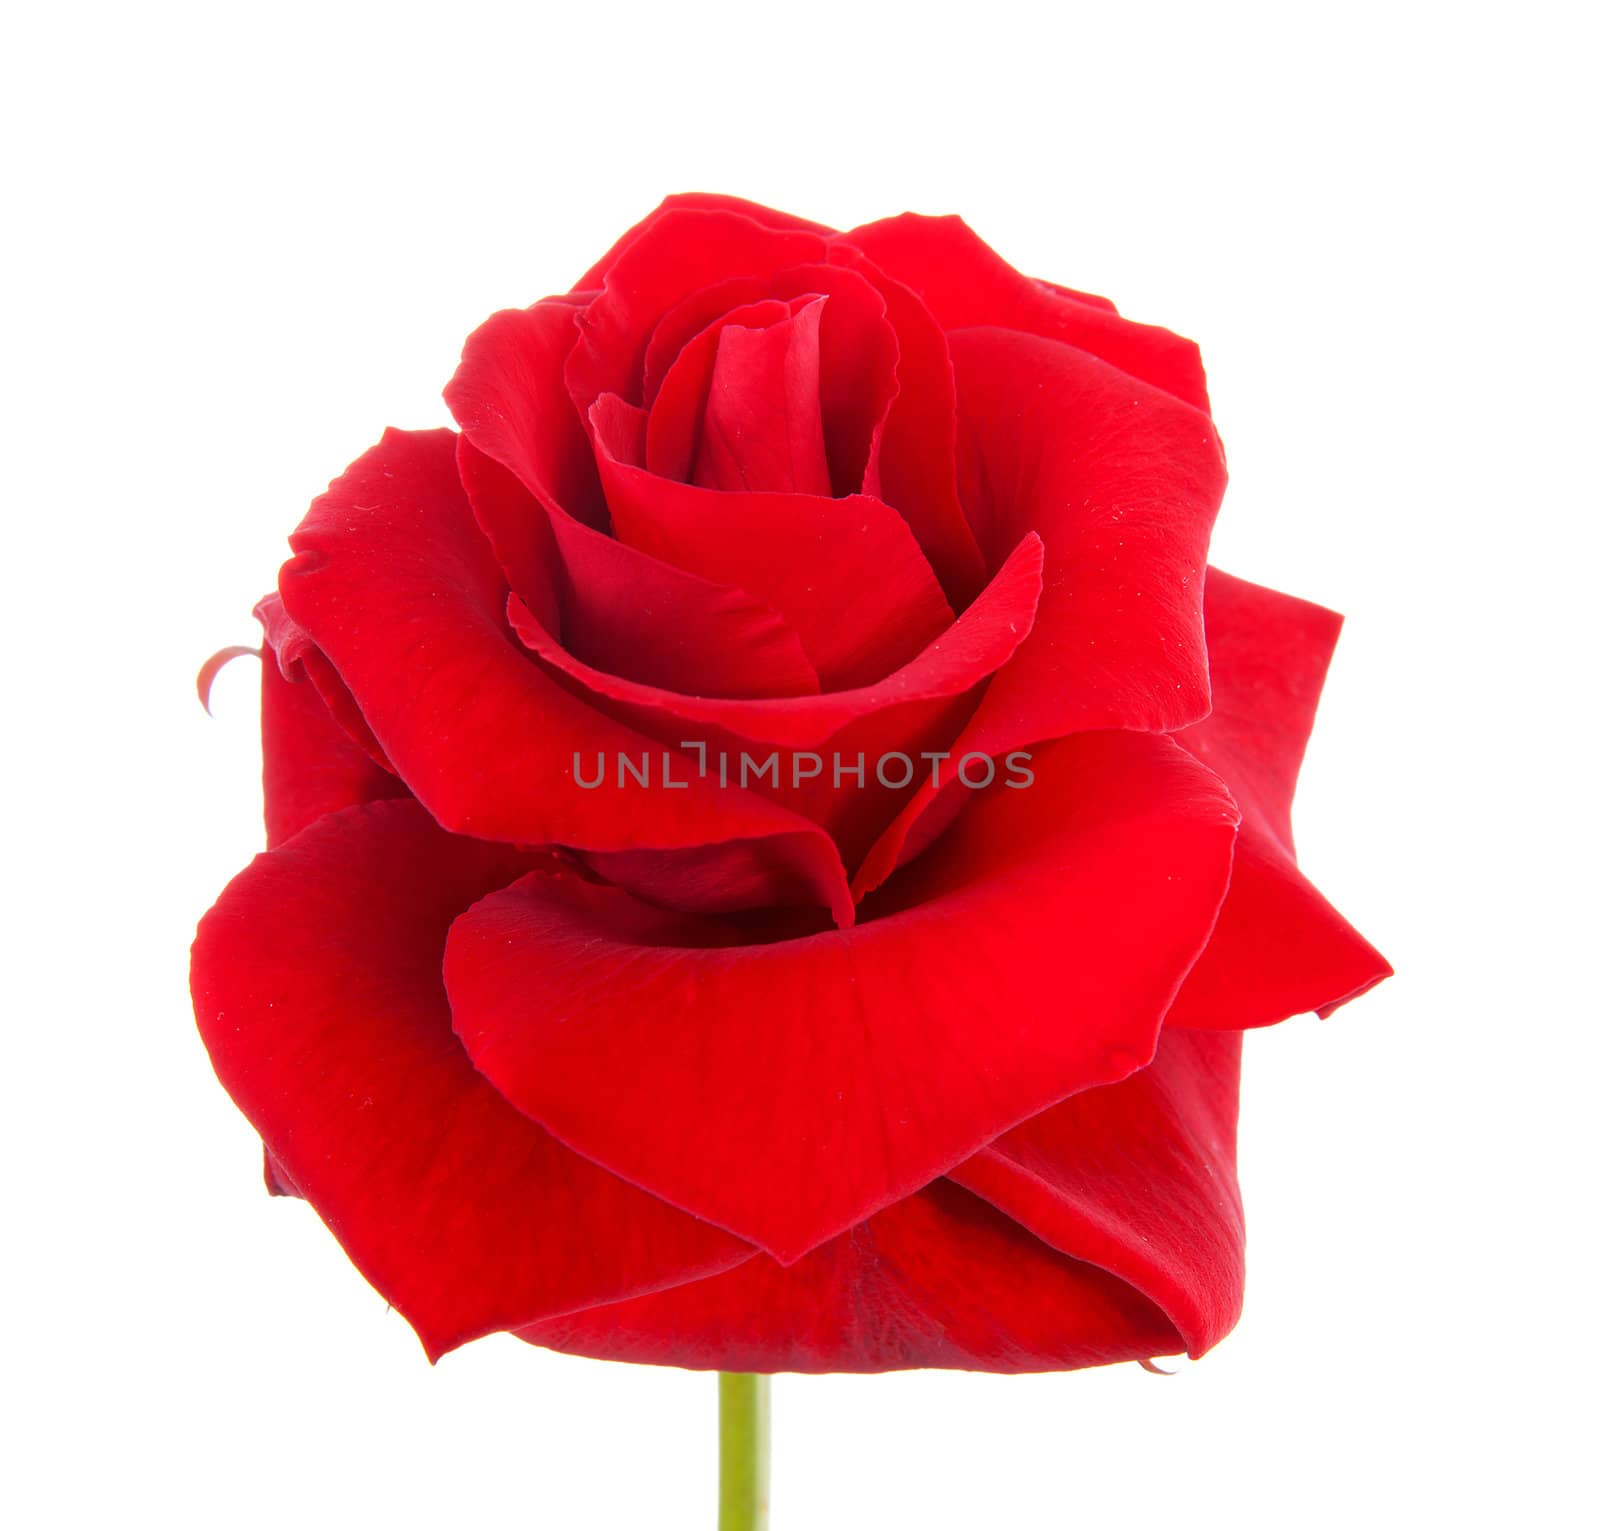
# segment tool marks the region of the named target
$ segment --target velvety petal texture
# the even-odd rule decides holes
[[[851,1229],[787,1268],[762,1255],[722,1274],[645,1297],[532,1325],[519,1333],[534,1343],[609,1359],[752,1371],[869,1372],[928,1366],[1019,1372],[1097,1365],[1209,1349],[1236,1321],[1243,1290],[1243,1225],[1233,1165],[1240,1042],[1235,1034],[1174,1032],[1164,1037],[1152,1064],[1121,1083],[1080,1093],[1007,1135],[941,1180]]]
[[[872,1372],[927,1365],[1025,1373],[1207,1351],[1238,1319],[1244,1228],[1233,1162],[1242,1032],[1312,1009],[1326,1015],[1390,971],[1297,867],[1289,807],[1339,620],[1321,609],[1206,568],[1227,471],[1195,346],[1094,296],[1020,274],[958,219],[902,215],[846,231],[730,196],[674,196],[624,234],[570,291],[495,313],[469,337],[445,394],[454,429],[388,432],[312,502],[260,617],[266,849],[202,920],[193,953],[194,1012],[218,1076],[263,1140],[266,1188],[310,1203],[372,1285],[414,1325],[430,1358],[494,1330],[575,1354],[709,1369]]]
[[[1220,783],[1167,740],[1110,732],[1072,740],[1039,757],[1034,787],[984,793],[873,917],[848,930],[750,946],[734,927],[672,913],[584,880],[535,872],[477,905],[452,928],[445,975],[457,1028],[475,1063],[509,1100],[586,1156],[789,1261],[944,1172],[1000,1133],[1078,1090],[1121,1078],[1149,1061],[1163,1015],[1206,940],[1227,883],[1236,814]]]
[[[371,1282],[412,1323],[432,1355],[479,1335],[726,1267],[747,1253],[737,1241],[636,1191],[563,1147],[512,1107],[476,1072],[452,1031],[439,967],[450,920],[480,897],[526,870],[530,857],[508,847],[447,836],[415,802],[350,808],[324,818],[241,873],[201,924],[192,957],[196,1016],[218,1074],[296,1190],[313,1205]]]

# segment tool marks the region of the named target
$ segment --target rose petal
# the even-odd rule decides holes
[[[837,264],[804,266],[778,274],[772,282],[775,294],[798,302],[809,294],[826,298],[820,317],[818,386],[829,465],[831,494],[841,495],[862,492],[882,498],[880,453],[882,437],[903,373],[898,337],[890,321],[885,295],[860,273]]]
[[[831,484],[821,405],[821,326],[823,299],[799,305],[791,316],[765,326],[728,325],[720,331],[702,419],[702,428],[691,479],[696,485],[715,490],[758,490],[801,495],[828,496]]]
[[[1034,665],[1045,662],[1045,650],[1066,650],[1054,662],[1066,694],[1058,704],[1092,722],[1072,726],[1180,727],[1208,710],[1201,593],[1206,547],[1227,479],[1220,444],[1209,418],[1076,349],[1012,331],[968,330],[950,338],[958,385],[965,504],[992,561],[1029,530],[1039,533],[1047,548],[1047,579]],[[1016,682],[1019,690],[1035,689],[1038,677],[1030,674]]]
[[[715,697],[758,698],[817,694],[820,681],[792,628],[766,603],[741,591],[706,581],[619,542],[556,509],[541,506],[509,472],[462,438],[458,445],[458,469],[478,523],[489,530],[521,602],[577,662],[641,686]],[[508,559],[506,551],[513,535],[527,556]]]
[[[211,715],[210,695],[217,676],[233,660],[248,656],[262,658],[261,650],[245,645],[229,645],[212,654],[203,664],[196,677],[196,687],[197,697],[206,713]]]
[[[1031,280],[1012,268],[959,218],[905,214],[851,230],[843,236],[889,274],[918,293],[946,332],[969,327],[994,326],[1038,335],[1083,349],[1209,414],[1209,405],[1199,352],[1192,342],[1163,329],[1127,321],[1103,303]]]
[[[403,783],[373,757],[374,744],[365,748],[335,718],[303,663],[310,641],[295,630],[275,595],[258,604],[257,614],[268,632],[301,645],[302,658],[285,668],[268,640],[263,643],[261,705],[263,804],[268,849],[273,849],[324,815],[364,803],[411,796]],[[263,1147],[263,1181],[270,1196],[299,1196],[291,1180]],[[321,661],[353,713],[355,708],[331,667]]]
[[[1178,735],[1178,741],[1227,781],[1243,814],[1232,882],[1210,945],[1186,982],[1169,1018],[1175,1025],[1235,1028],[1270,1024],[1311,1010],[1325,1016],[1393,973],[1386,960],[1343,919],[1297,868],[1290,826],[1290,804],[1326,672],[1342,621],[1338,614],[1212,569],[1207,576],[1205,604],[1214,704],[1210,717]]]
[[[276,1162],[270,1151],[263,1146],[263,1182],[269,1195],[275,1197],[290,1197],[303,1199],[282,1165]]]
[[[773,230],[740,213],[679,208],[667,210],[647,221],[608,266],[600,293],[582,309],[579,341],[568,358],[565,377],[573,401],[584,419],[599,396],[612,392],[634,404],[642,401],[645,356],[655,324],[675,305],[698,290],[730,278],[763,279],[795,266],[822,263],[826,248],[820,236],[801,230]]]
[[[600,668],[650,684],[720,695],[787,695],[817,691],[817,678],[796,637],[769,607],[744,593],[713,585],[615,542],[600,492],[590,443],[567,394],[562,368],[577,338],[573,309],[563,304],[542,304],[524,312],[497,315],[471,338],[446,396],[464,429],[457,464],[475,512],[514,590],[577,653]]]
[[[912,704],[961,695],[1006,664],[1031,631],[1041,586],[1043,549],[1037,537],[1024,538],[977,600],[949,627],[902,667],[880,681],[855,689],[804,696],[737,698],[688,694],[642,684],[587,666],[564,648],[526,605],[513,596],[509,611],[510,622],[523,642],[549,666],[585,687],[601,703],[618,704],[616,715],[633,727],[677,742],[686,723],[717,730],[729,738],[799,748],[818,746],[851,724],[869,716],[883,716],[893,725]],[[890,737],[913,732],[910,728],[895,727]]]
[[[646,1298],[601,1307],[523,1328],[518,1337],[545,1347],[608,1359],[711,1370],[875,1373],[909,1368],[942,1367],[1013,1373],[1092,1366],[1177,1351],[1183,1343],[1157,1307],[1105,1272],[1057,1253],[976,1196],[941,1180],[828,1243],[788,1268],[762,1255],[722,1275],[687,1283]]]
[[[1152,1064],[1118,1084],[1083,1092],[1008,1133],[951,1173],[953,1179],[1011,1218],[983,1214],[942,1181],[785,1268],[762,1256],[731,1272],[630,1302],[569,1316],[520,1331],[531,1342],[613,1359],[740,1370],[877,1371],[915,1366],[961,1366],[1014,1372],[1142,1358],[1183,1348],[1198,1357],[1236,1322],[1243,1286],[1243,1225],[1234,1168],[1239,1042],[1237,1034],[1165,1031]],[[1040,1242],[1073,1259],[1043,1257]]]
[[[669,308],[654,325],[646,350],[643,368],[643,406],[653,408],[671,370],[678,365],[683,352],[693,347],[702,352],[706,378],[714,358],[715,335],[724,322],[750,322],[741,315],[776,304],[792,311],[792,302],[773,296],[774,280],[770,277],[731,277],[693,291]]]
[[[937,581],[904,521],[884,503],[864,496],[835,499],[813,495],[711,490],[656,477],[640,466],[644,416],[616,396],[610,394],[596,403],[594,421],[601,473],[617,536],[629,545],[705,579],[738,588],[771,604],[797,633],[826,690],[847,689],[880,679],[913,656],[954,619]]]
[[[1045,546],[1044,584],[1033,633],[991,684],[979,710],[954,749],[996,755],[1077,730],[1113,727],[1167,731],[1204,717],[1210,701],[1202,606],[1204,557],[1226,477],[1215,432],[1208,417],[1082,352],[1031,336],[995,330],[968,330],[951,338],[957,373],[969,509],[977,509],[990,549],[1007,550],[1032,530]],[[930,781],[912,798],[857,874],[857,894],[876,886],[922,843],[915,826],[939,795]]]
[[[738,214],[768,229],[801,231],[824,235],[834,233],[829,227],[740,198],[718,194],[700,193],[684,193],[669,196],[645,218],[628,230],[596,264],[577,283],[574,291],[586,291],[599,288],[620,254],[665,216],[675,212],[717,212]]]
[[[498,566],[478,530],[456,477],[453,434],[390,432],[316,502],[290,543],[297,552],[279,577],[287,611],[336,666],[399,775],[444,827],[483,838],[604,850],[692,848],[748,839],[765,841],[772,858],[795,869],[844,923],[854,919],[836,849],[814,826],[758,794],[691,780],[683,791],[630,791],[616,783],[586,791],[576,778],[575,762],[614,752],[651,753],[654,742],[606,718],[558,685],[518,644],[504,621],[508,592]]]
[[[339,673],[302,627],[289,616],[279,595],[275,592],[258,602],[252,613],[261,622],[265,636],[264,650],[273,652],[284,678],[292,682],[309,679],[332,718],[379,768],[392,775],[395,771]]]
[[[748,947],[730,924],[671,913],[572,877],[532,876],[476,905],[451,931],[445,970],[457,1029],[478,1067],[521,1109],[589,1158],[789,1261],[931,1180],[1004,1131],[1075,1091],[1122,1077],[1149,1060],[1162,1015],[1208,935],[1227,880],[1236,813],[1216,779],[1166,739],[1115,733],[1078,737],[1035,757],[1033,788],[984,793],[857,929]]]
[[[1035,279],[1039,285],[1059,296],[1113,313],[1117,312],[1116,306],[1111,300],[1099,295],[1072,288],[1044,279]]]
[[[655,391],[647,390],[648,417],[645,428],[645,467],[661,477],[690,481],[700,444],[702,424],[722,331],[732,324],[761,329],[793,316],[798,306],[771,297],[736,306],[718,315],[679,349]]]
[[[568,1151],[506,1103],[473,1067],[453,1034],[438,968],[446,929],[455,913],[528,866],[529,858],[508,848],[447,837],[415,803],[384,803],[327,816],[241,873],[202,922],[194,948],[192,980],[197,1020],[220,1079],[262,1137],[293,1188],[311,1202],[369,1281],[409,1320],[432,1358],[479,1335],[725,1269],[746,1254],[729,1236],[667,1207]]]
[[[956,419],[954,375],[945,335],[912,290],[889,278],[846,241],[831,241],[828,258],[866,277],[881,294],[897,348],[897,388],[883,425],[878,463],[879,493],[905,517],[955,607],[960,610],[983,583],[985,564],[960,505],[956,476]]]
[[[951,1172],[952,1178],[1021,1223],[1046,1244],[1117,1276],[1157,1305],[1181,1334],[1190,1356],[1199,1356],[1220,1340],[1236,1323],[1243,1295],[1244,1226],[1234,1161],[1241,1042],[1237,1033],[1175,1031],[1168,1025],[1151,1064],[1117,1085],[1082,1092],[1007,1133]]]
[[[504,465],[549,509],[564,511],[578,522],[604,530],[608,522],[585,425],[569,396],[562,376],[567,357],[578,341],[578,311],[567,303],[547,301],[527,309],[501,311],[470,335],[455,373],[443,395],[463,434],[478,451]],[[521,555],[515,523],[495,522],[484,526],[514,585],[522,591],[518,571]]]
[[[307,679],[286,679],[274,651],[267,647],[262,668],[261,714],[264,808],[268,848],[275,847],[326,814],[363,803],[410,796],[405,786],[394,774],[381,768],[333,717],[314,685]]]

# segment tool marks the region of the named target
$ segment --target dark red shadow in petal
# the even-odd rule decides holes
[[[1043,549],[1037,537],[1024,538],[988,587],[957,620],[902,667],[880,681],[857,689],[802,696],[743,698],[696,695],[643,684],[585,665],[558,642],[555,635],[514,596],[508,614],[519,637],[545,664],[586,688],[599,705],[614,704],[614,715],[654,737],[680,740],[690,726],[722,733],[736,749],[738,741],[802,748],[817,747],[854,723],[883,717],[892,725],[901,709],[923,702],[961,696],[1006,664],[1031,631],[1041,586]],[[885,737],[893,739],[901,730],[890,726]]]
[[[645,435],[644,466],[659,476],[687,482],[692,478],[700,445],[702,425],[723,329],[731,325],[762,329],[792,317],[798,305],[768,298],[732,307],[712,321],[675,354],[657,390],[648,396]]]
[[[759,279],[735,278],[691,294],[667,312],[653,330],[644,361],[643,402],[652,414],[646,465],[668,477],[688,479],[693,454],[681,446],[688,400],[693,402],[696,433],[721,328],[731,323],[764,325],[781,316],[769,306],[781,302],[792,316],[807,300],[826,298],[821,317],[818,389],[828,456],[828,484],[816,492],[840,495],[878,492],[881,437],[898,388],[899,340],[889,319],[885,295],[863,275],[840,264],[804,266]],[[672,451],[662,450],[668,439],[680,443]],[[657,423],[664,402],[667,413]]]
[[[1130,733],[1083,735],[1035,757],[1036,785],[981,794],[928,855],[892,884],[856,929],[750,947],[729,924],[668,912],[576,878],[532,878],[483,900],[454,925],[445,970],[457,1029],[478,1067],[520,1108],[597,1163],[790,1261],[952,1168],[994,1137],[1075,1091],[1119,1079],[1149,1060],[1162,1016],[1208,936],[1226,885],[1236,813],[1218,781],[1168,740]]]
[[[1240,1045],[1238,1033],[1176,1031],[1168,1026],[1150,1065],[1118,1084],[1082,1092],[1004,1135],[951,1173],[954,1180],[992,1203],[1047,1244],[1127,1282],[1166,1313],[1193,1357],[1214,1346],[1236,1323],[1243,1297],[1244,1224],[1235,1171]]]
[[[822,262],[825,248],[822,237],[807,231],[769,229],[738,212],[667,209],[647,222],[617,254],[605,273],[602,290],[581,312],[580,339],[567,360],[565,375],[569,393],[583,418],[601,395],[612,392],[634,404],[642,403],[645,356],[653,332],[663,316],[690,295],[728,279],[765,280],[791,267]]]
[[[819,390],[828,453],[831,493],[841,496],[860,492],[882,498],[881,466],[882,436],[900,385],[900,349],[884,295],[862,275],[841,265],[813,265],[778,274],[773,283],[777,295],[797,301],[812,293],[827,298],[821,316]]]
[[[593,416],[603,483],[619,540],[707,580],[741,589],[769,603],[798,634],[825,690],[849,689],[879,680],[910,659],[954,619],[937,581],[904,521],[884,503],[861,495],[844,499],[764,492],[721,492],[659,478],[636,464],[641,461],[642,413],[613,395],[597,403]]]
[[[985,580],[985,563],[959,502],[956,469],[956,418],[954,374],[944,333],[917,296],[902,284],[891,280],[844,239],[830,242],[828,259],[861,275],[879,291],[896,344],[896,390],[881,428],[877,491],[904,516],[957,611],[970,601]]]
[[[457,466],[479,525],[496,528],[501,561],[511,574],[519,605],[579,667],[615,677],[617,683],[713,697],[759,698],[816,695],[820,682],[795,633],[768,604],[744,593],[677,569],[538,503],[509,472],[461,439]],[[540,551],[525,562],[507,555],[511,535],[500,528],[516,528],[520,548]],[[537,603],[525,593],[538,590]]]
[[[653,407],[670,371],[677,365],[681,354],[700,340],[704,354],[701,367],[706,378],[714,357],[715,333],[724,322],[762,322],[738,316],[743,312],[764,308],[766,304],[789,303],[773,296],[773,278],[731,277],[692,292],[667,309],[652,329],[644,360],[642,404],[647,408]]]
[[[529,1343],[594,1357],[711,1370],[875,1373],[935,1366],[1013,1374],[1094,1366],[1179,1350],[1183,1344],[1161,1311],[1133,1289],[1091,1265],[1064,1257],[979,1198],[941,1180],[828,1243],[789,1268],[761,1255],[726,1273],[643,1298],[575,1314],[517,1331]]]
[[[696,486],[715,490],[755,490],[826,497],[832,491],[821,401],[821,327],[824,299],[796,303],[794,311],[776,322],[756,327],[733,323],[719,329],[691,477]]]
[[[570,404],[562,374],[577,334],[572,306],[549,303],[495,316],[470,339],[446,397],[463,428],[458,465],[474,511],[513,589],[562,641],[595,667],[647,683],[720,695],[790,695],[817,691],[819,682],[797,638],[764,602],[696,578],[621,546],[612,539],[587,435]]]

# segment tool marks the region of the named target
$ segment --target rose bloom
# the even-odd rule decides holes
[[[309,1201],[371,1284],[413,1324],[431,1358],[494,1330],[585,1355],[737,1371],[1047,1370],[1209,1349],[1238,1317],[1244,1240],[1233,1158],[1241,1032],[1358,996],[1390,969],[1296,869],[1289,802],[1339,618],[1205,565],[1225,466],[1195,346],[1092,297],[1019,275],[955,218],[896,217],[844,233],[729,198],[689,195],[664,202],[563,296],[495,315],[470,338],[446,396],[458,430],[390,431],[310,507],[263,619],[266,851],[236,878],[201,924],[192,962],[196,1017],[220,1079],[266,1143],[268,1186]]]

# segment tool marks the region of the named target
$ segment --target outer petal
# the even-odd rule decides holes
[[[746,1255],[737,1241],[660,1203],[566,1150],[507,1104],[472,1066],[452,1033],[439,968],[446,929],[454,914],[529,865],[511,848],[448,838],[415,803],[384,803],[327,816],[241,873],[202,922],[194,948],[192,981],[197,1021],[221,1081],[262,1136],[283,1175],[318,1211],[366,1277],[414,1325],[431,1357],[485,1333],[726,1269]]]
[[[1220,445],[1209,418],[1069,347],[995,329],[952,336],[962,426],[965,494],[969,515],[986,527],[991,559],[1002,556],[1029,530],[1045,542],[1048,569],[1037,629],[1007,685],[1006,711],[1031,713],[1040,738],[1078,727],[1113,726],[1168,730],[1203,717],[1209,706],[1202,600],[1206,550],[1226,481]]]
[[[1176,1031],[1167,1027],[1152,1064],[1115,1086],[1083,1092],[1015,1128],[952,1172],[952,1178],[1008,1214],[1048,1244],[1127,1282],[1167,1314],[1192,1356],[1201,1355],[1225,1335],[1237,1320],[1243,1293],[1244,1223],[1235,1173],[1240,1044],[1238,1033]]]
[[[759,1256],[727,1274],[525,1328],[519,1337],[547,1347],[611,1359],[717,1370],[873,1373],[907,1368],[942,1367],[1013,1373],[1091,1366],[1175,1352],[1183,1343],[1158,1307],[1097,1267],[1062,1256],[977,1198],[944,1180],[876,1215],[788,1268]]]
[[[1194,722],[1210,708],[1202,597],[1206,550],[1226,478],[1219,445],[1209,418],[1078,350],[1034,337],[1000,330],[969,330],[952,337],[961,412],[966,501],[994,558],[1031,530],[1044,540],[1045,581],[1033,632],[991,686],[956,750],[997,754],[1081,729],[1115,727],[1166,731]],[[858,889],[874,887],[920,845],[918,822],[940,794],[930,782],[912,799],[858,874]]]
[[[1120,1078],[1149,1060],[1163,1014],[1208,935],[1227,880],[1236,812],[1216,781],[1167,740],[1116,733],[1074,738],[1036,757],[1034,787],[983,794],[925,859],[895,883],[859,928],[748,947],[730,925],[669,913],[577,879],[532,876],[479,904],[452,929],[445,971],[457,1028],[479,1068],[519,1107],[589,1158],[789,1261],[930,1181],[1006,1130],[1076,1091]]]
[[[393,768],[339,673],[306,632],[289,615],[276,591],[256,604],[254,614],[264,627],[265,647],[273,651],[284,677],[292,682],[309,679],[333,719],[346,734],[381,769],[393,775]]]
[[[261,724],[263,767],[263,805],[268,848],[274,848],[326,814],[369,802],[411,797],[403,782],[374,755],[382,756],[338,676],[293,625],[275,594],[259,602],[256,613],[267,633],[262,652]],[[288,1175],[264,1148],[263,1180],[270,1195],[299,1195]],[[357,726],[355,732],[336,718],[322,692],[330,688]],[[299,657],[286,663],[273,646],[273,638],[297,650]],[[325,675],[322,691],[311,678],[313,665]]]
[[[945,330],[996,325],[1057,340],[1085,350],[1205,412],[1209,412],[1203,367],[1195,344],[1168,331],[1122,319],[1106,302],[1032,280],[1013,269],[959,218],[905,214],[849,231],[843,239],[859,248],[890,275],[916,290]]]
[[[363,803],[410,795],[397,776],[379,767],[335,720],[315,687],[306,679],[286,679],[270,646],[263,653],[261,710],[264,806],[268,846],[274,848],[325,814]]]
[[[574,291],[585,291],[599,288],[621,253],[637,241],[638,237],[668,214],[686,212],[721,212],[741,215],[769,229],[799,231],[827,235],[835,232],[827,226],[733,196],[698,192],[674,194],[668,197],[644,219],[629,229],[595,265],[576,284]]]
[[[337,667],[398,773],[443,826],[459,832],[533,845],[565,845],[598,850],[693,849],[740,840],[762,840],[774,861],[795,869],[843,922],[854,918],[835,848],[815,827],[762,796],[691,779],[682,791],[584,789],[574,774],[575,762],[617,752],[648,754],[654,743],[595,712],[553,681],[519,646],[505,623],[507,592],[500,570],[475,525],[456,476],[454,435],[390,432],[314,505],[292,541],[296,554],[279,577],[285,607]]]
[[[1290,804],[1324,679],[1342,620],[1335,613],[1212,569],[1208,574],[1205,603],[1215,703],[1211,717],[1178,735],[1179,742],[1226,779],[1243,813],[1233,879],[1211,943],[1175,1003],[1171,1019],[1177,1025],[1235,1028],[1270,1024],[1313,1009],[1324,1016],[1391,974],[1389,963],[1332,908],[1297,868],[1290,827]]]
[[[567,393],[563,377],[564,362],[578,340],[578,310],[566,302],[546,301],[526,309],[497,312],[467,339],[459,366],[443,394],[464,435],[479,451],[506,466],[543,504],[566,512],[584,524],[604,528],[605,510],[584,423]],[[485,526],[516,584],[514,527]]]
[[[1240,1041],[1238,1034],[1165,1031],[1152,1064],[1118,1084],[1083,1092],[1013,1130],[952,1172],[951,1179],[989,1202],[988,1211],[944,1180],[894,1206],[785,1269],[763,1255],[725,1274],[640,1299],[557,1319],[520,1331],[529,1342],[614,1359],[732,1370],[870,1371],[939,1365],[1011,1372],[1084,1366],[1187,1350],[1199,1356],[1232,1328],[1242,1297],[1244,1233],[1234,1168]]]

